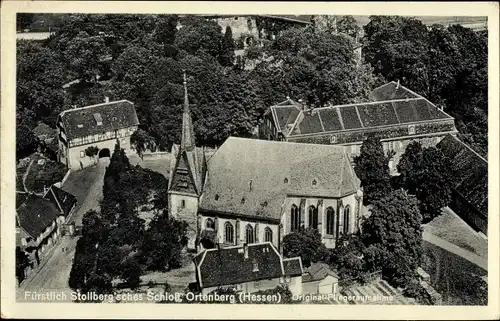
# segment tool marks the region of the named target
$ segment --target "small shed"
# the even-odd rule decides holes
[[[327,264],[323,263],[313,263],[307,270],[305,274],[302,278],[302,287],[303,293],[312,294],[316,294],[320,293],[324,294],[337,293],[339,292],[339,288],[338,284],[339,278],[336,272],[331,270]]]

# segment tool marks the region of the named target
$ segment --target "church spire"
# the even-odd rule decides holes
[[[182,130],[181,143],[180,147],[181,151],[190,151],[195,149],[195,139],[194,132],[189,104],[188,98],[187,85],[186,74],[184,69],[183,73],[184,99],[184,105],[182,125]]]

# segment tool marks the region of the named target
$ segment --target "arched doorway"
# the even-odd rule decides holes
[[[98,154],[99,158],[110,157],[110,150],[108,148],[104,148],[100,150]]]

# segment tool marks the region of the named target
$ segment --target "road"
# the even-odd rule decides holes
[[[79,238],[70,236],[63,236],[42,261],[40,267],[29,276],[21,285],[17,290],[16,297],[18,301],[41,302],[71,302],[70,291],[68,282],[75,250],[76,243]],[[73,194],[77,198],[78,204],[74,214],[68,218],[68,222],[75,222],[77,225],[81,223],[84,213],[91,209],[99,210],[99,202],[102,197],[102,190],[104,173],[109,161],[101,159],[100,163],[94,167],[87,168],[83,170],[71,173],[64,185],[63,189]],[[46,294],[52,292],[63,294],[63,300],[38,299],[34,299],[30,296],[32,292]]]

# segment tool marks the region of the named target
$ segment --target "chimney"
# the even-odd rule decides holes
[[[248,247],[247,243],[244,243],[243,246],[244,255],[244,259],[248,259],[249,258],[248,251]]]
[[[250,180],[249,185],[249,191],[252,191],[252,180]]]
[[[105,101],[104,99],[105,103],[109,103],[109,97],[107,96],[105,96]]]
[[[396,89],[399,89],[400,86],[400,82],[398,78],[397,83]]]

